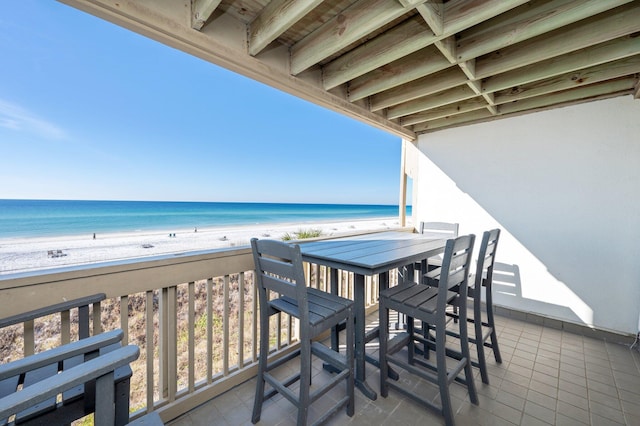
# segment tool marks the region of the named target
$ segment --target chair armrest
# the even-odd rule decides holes
[[[0,365],[0,381],[12,377],[76,356],[98,351],[100,348],[121,342],[123,335],[123,331],[118,329],[100,334],[32,355],[6,364]]]
[[[0,399],[0,419],[6,418],[31,406],[55,396],[69,389],[113,372],[117,368],[127,365],[139,357],[139,348],[134,345],[128,345],[78,365],[23,389]]]

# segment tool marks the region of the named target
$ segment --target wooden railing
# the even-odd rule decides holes
[[[256,291],[253,280],[253,261],[249,247],[173,255],[32,273],[0,276],[0,319],[63,301],[103,292],[108,298],[99,305],[103,330],[119,328],[124,331],[124,342],[138,345],[141,351],[139,360],[132,365],[133,372],[131,397],[132,417],[157,410],[165,422],[173,419],[208,400],[255,376],[256,372],[259,327]],[[49,319],[44,324],[26,325],[34,330],[24,345],[35,347],[35,352],[64,343],[53,328],[67,329],[77,323],[77,313],[58,319]],[[286,354],[296,347],[295,322],[283,315],[271,322],[271,349],[276,356]],[[323,266],[306,264],[308,285],[328,291],[329,269]],[[352,297],[352,275],[342,271],[339,275],[339,293],[346,297]],[[374,277],[367,279],[367,304],[371,311],[377,307],[377,286]],[[16,325],[12,335],[20,336],[22,325]],[[1,353],[0,359],[10,360],[6,353]],[[58,336],[55,344],[48,335]],[[16,351],[22,357],[22,347]]]

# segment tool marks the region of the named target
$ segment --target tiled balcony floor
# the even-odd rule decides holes
[[[477,389],[480,401],[478,406],[470,404],[465,386],[455,383],[450,386],[457,425],[640,425],[640,353],[619,342],[609,342],[515,319],[497,316],[499,341],[503,360],[502,364],[495,363],[492,353],[488,351],[490,386],[481,382],[478,370],[474,368]],[[370,401],[356,389],[355,415],[350,419],[343,410],[330,419],[329,425],[406,425],[445,424],[439,414],[425,409],[391,389],[388,397]],[[249,425],[254,397],[255,380],[251,380],[171,422],[171,426],[214,425]],[[296,410],[288,401],[278,395],[265,403],[259,425],[295,425]],[[416,381],[403,371],[401,379],[412,383],[417,392],[439,401],[437,389],[430,383]],[[379,392],[379,371],[367,363],[367,376],[369,384]],[[311,408],[310,423],[320,415],[327,401],[321,399]],[[322,380],[326,374],[317,362],[314,381]],[[340,386],[323,398],[343,395],[344,387]],[[377,356],[377,342],[373,341],[367,350]]]

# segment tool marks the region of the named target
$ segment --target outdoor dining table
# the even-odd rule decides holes
[[[379,367],[378,360],[366,357],[365,344],[378,336],[377,328],[365,333],[365,276],[379,275],[378,283],[381,289],[387,288],[389,281],[389,271],[398,268],[409,267],[410,271],[415,263],[444,252],[446,240],[427,238],[421,234],[396,231],[388,231],[305,243],[301,243],[300,247],[303,260],[313,264],[323,265],[331,268],[331,292],[337,294],[338,288],[338,270],[354,272],[355,339],[355,378],[356,386],[369,398],[373,400],[377,399],[377,393],[366,383],[365,360]],[[337,334],[332,335],[332,346],[337,349]]]

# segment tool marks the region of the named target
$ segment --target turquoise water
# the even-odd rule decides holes
[[[270,223],[314,222],[337,220],[368,219],[380,217],[392,217],[398,215],[398,206],[388,205],[301,204],[266,203],[186,202],[41,200],[0,200],[0,238],[8,238],[65,236],[98,233],[149,231],[160,231],[173,232],[181,229],[252,225]],[[407,215],[411,213],[408,206]]]

